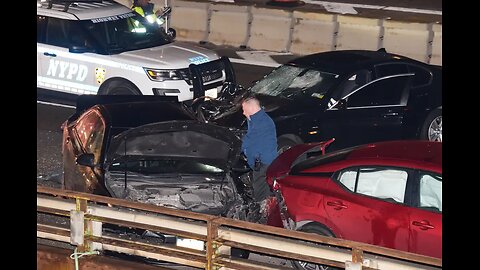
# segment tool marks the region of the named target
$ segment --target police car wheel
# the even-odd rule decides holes
[[[107,94],[114,95],[134,95],[137,93],[132,92],[130,89],[122,87],[118,87],[113,89]]]
[[[109,84],[106,90],[103,94],[110,95],[138,95],[139,91],[135,88],[135,86],[129,83],[125,82],[113,82]]]

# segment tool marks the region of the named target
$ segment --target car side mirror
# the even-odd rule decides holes
[[[340,109],[338,110],[343,110],[347,109],[347,103],[345,99],[341,99],[336,105],[335,108]]]
[[[168,29],[166,33],[172,40],[176,38],[176,30],[172,28],[168,28]]]
[[[95,167],[95,158],[94,154],[88,153],[82,153],[84,154],[80,154],[76,159],[76,163],[79,165],[91,167]]]

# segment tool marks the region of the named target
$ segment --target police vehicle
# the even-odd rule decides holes
[[[206,96],[217,97],[226,78],[225,68],[220,61],[213,61],[220,58],[215,52],[191,44],[175,41],[174,31],[167,31],[155,21],[150,22],[125,6],[113,1],[93,1],[49,0],[45,1],[37,1],[37,88],[58,91],[74,94],[126,95],[152,95],[177,96],[179,101],[194,99],[192,77],[189,66],[205,63],[219,63],[209,65],[208,76],[203,77]]]

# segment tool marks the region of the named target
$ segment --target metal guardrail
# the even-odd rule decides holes
[[[235,247],[282,258],[329,265],[349,269],[442,269],[442,260],[434,258],[372,245],[279,228],[182,210],[179,210],[102,196],[37,186],[37,212],[42,213],[70,217],[70,228],[47,224],[37,223],[37,237],[70,243],[77,246],[78,251],[107,250],[155,259],[209,270],[214,269],[285,269],[277,265],[242,259],[229,256],[229,248]],[[204,240],[204,251],[170,244],[156,244],[102,235],[103,224],[113,224],[126,227],[159,232],[187,239]]]

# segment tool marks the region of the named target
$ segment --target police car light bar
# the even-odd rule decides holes
[[[104,2],[101,0],[48,0],[44,1],[41,1],[41,3],[45,2],[49,3],[48,4],[47,8],[50,9],[52,8],[53,4],[64,4],[64,8],[63,11],[66,12],[70,6],[71,4],[78,3],[99,3]],[[108,2],[112,2],[110,1],[105,1]]]

